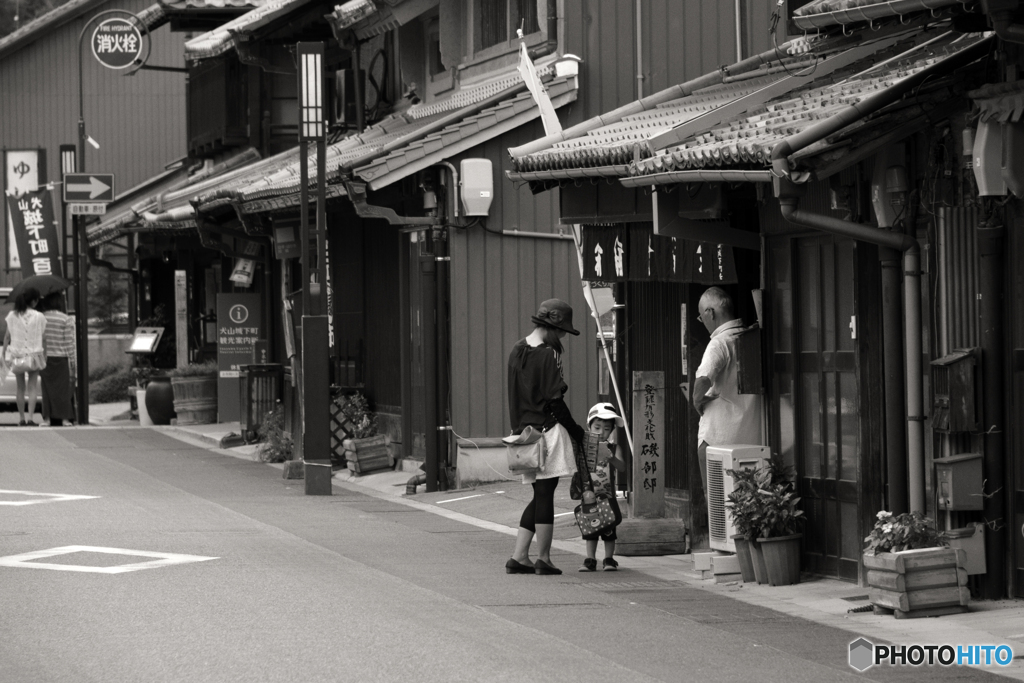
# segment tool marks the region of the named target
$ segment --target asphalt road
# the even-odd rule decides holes
[[[980,670],[879,668],[858,674],[847,666],[848,633],[634,571],[577,574],[580,557],[556,550],[552,560],[568,572],[558,578],[504,574],[503,564],[512,550],[510,537],[348,489],[329,497],[305,497],[302,482],[282,480],[279,470],[189,445],[147,429],[11,429],[0,429],[0,680],[4,683],[207,681],[418,681],[710,681],[809,682],[843,680],[1000,680]],[[64,500],[26,492],[95,497]]]

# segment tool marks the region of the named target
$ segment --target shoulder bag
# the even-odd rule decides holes
[[[521,434],[506,436],[502,440],[506,447],[508,467],[509,471],[514,474],[525,474],[538,473],[543,470],[546,460],[546,445],[543,431],[528,425]]]

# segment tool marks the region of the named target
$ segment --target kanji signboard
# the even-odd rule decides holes
[[[22,272],[24,276],[39,275],[62,275],[58,237],[51,198],[48,190],[41,189],[16,196],[7,195],[7,202],[21,260]]]
[[[262,326],[260,299],[258,294],[223,294],[217,294],[217,353],[219,374],[218,387],[218,415],[221,422],[238,421],[240,412],[238,380],[241,365],[251,364],[256,341],[266,338],[266,331]]]
[[[133,65],[137,60],[141,60],[143,45],[142,36],[135,23],[128,19],[119,17],[107,19],[99,23],[93,33],[91,44],[92,51],[96,59],[105,67],[117,70],[127,68]]]
[[[107,173],[65,173],[63,182],[64,202],[111,202],[114,197],[114,175]]]

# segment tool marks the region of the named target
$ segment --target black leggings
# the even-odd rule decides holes
[[[532,484],[534,493],[533,498],[523,512],[519,526],[532,532],[536,532],[536,524],[553,524],[554,518],[554,493],[559,481],[558,477],[539,479]]]

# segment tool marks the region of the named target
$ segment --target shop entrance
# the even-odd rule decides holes
[[[773,375],[770,406],[773,450],[798,473],[800,495],[807,519],[804,535],[803,566],[812,572],[849,580],[857,580],[862,533],[859,510],[862,418],[857,330],[857,246],[854,241],[828,236],[773,239],[771,249],[771,276]]]

